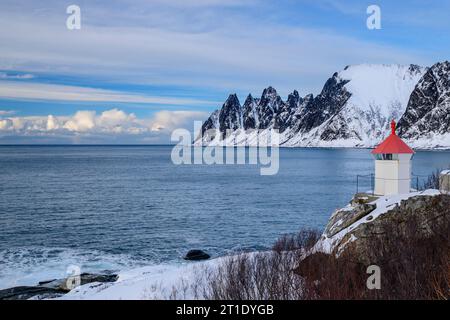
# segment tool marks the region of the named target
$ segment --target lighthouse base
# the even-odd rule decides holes
[[[387,195],[404,194],[410,192],[411,179],[410,172],[410,163],[409,158],[407,161],[393,160],[379,160],[375,161],[375,182],[374,195]]]

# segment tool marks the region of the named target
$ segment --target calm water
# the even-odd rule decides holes
[[[355,179],[357,174],[373,173],[373,162],[369,150],[345,149],[280,149],[280,172],[274,176],[261,176],[257,165],[194,165],[174,166],[170,159],[171,147],[165,146],[10,146],[1,146],[0,151],[0,288],[21,284],[31,284],[43,278],[63,275],[69,264],[81,265],[85,271],[96,271],[104,269],[121,269],[145,264],[182,262],[180,258],[188,249],[201,248],[216,256],[240,249],[260,249],[270,246],[281,234],[293,232],[303,227],[322,229],[333,210],[346,204],[356,190]],[[450,152],[417,152],[413,164],[413,173],[421,175],[429,174],[435,168],[447,167],[450,163]]]

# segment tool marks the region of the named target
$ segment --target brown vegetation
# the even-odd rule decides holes
[[[364,247],[349,244],[339,256],[317,253],[305,255],[317,241],[320,233],[312,231],[303,231],[296,235],[285,236],[278,240],[271,251],[248,254],[241,254],[227,258],[216,269],[203,272],[207,282],[200,296],[209,299],[257,300],[264,299],[448,299],[450,295],[450,261],[449,216],[447,211],[440,218],[428,225],[425,233],[422,222],[412,214],[401,227],[388,220],[383,221],[380,227],[383,231],[381,235],[362,242]],[[366,282],[369,276],[366,271],[369,265],[377,265],[381,271],[381,289],[367,289]],[[365,260],[357,259],[363,249]],[[372,263],[367,264],[367,256]]]

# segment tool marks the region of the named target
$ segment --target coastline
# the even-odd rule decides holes
[[[198,296],[199,289],[206,288],[208,279],[207,272],[214,272],[222,265],[240,255],[240,252],[235,254],[199,261],[184,261],[178,264],[163,263],[156,265],[149,265],[120,271],[103,281],[102,275],[92,275],[89,281],[67,292],[53,292],[54,287],[46,294],[35,295],[32,299],[83,300],[100,300],[111,299],[115,300],[180,299],[203,299]],[[302,259],[322,253],[339,256],[349,247],[360,241],[355,235],[367,229],[364,225],[370,226],[387,219],[394,219],[401,207],[425,208],[430,203],[435,203],[431,198],[444,196],[443,201],[448,201],[448,197],[437,190],[427,188],[427,190],[396,196],[383,196],[372,199],[370,203],[374,209],[361,215],[355,220],[354,213],[360,206],[358,198],[353,199],[350,204],[332,213],[329,220],[329,224],[324,230],[321,237],[312,248]],[[269,255],[274,250],[241,253],[245,256],[251,258],[263,255]],[[300,261],[295,260],[292,266],[293,270]],[[361,252],[362,256],[353,258],[360,259],[365,259]],[[66,281],[59,279],[57,283]],[[425,219],[433,218],[427,215]],[[46,282],[40,286],[46,287]]]

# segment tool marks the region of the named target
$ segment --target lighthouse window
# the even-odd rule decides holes
[[[378,154],[377,156],[377,160],[398,160],[398,154]]]
[[[398,160],[398,155],[396,154],[376,154],[376,157],[375,155],[376,160]]]

